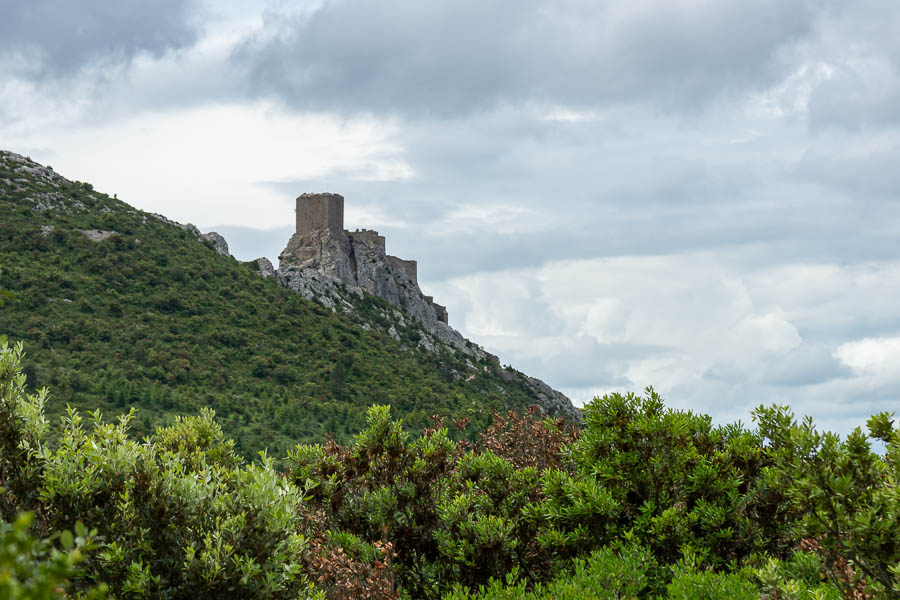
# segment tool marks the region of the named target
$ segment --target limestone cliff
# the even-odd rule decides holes
[[[421,345],[428,347],[440,342],[480,359],[491,355],[467,340],[447,323],[447,310],[423,294],[414,278],[416,272],[404,267],[398,258],[385,255],[384,238],[369,230],[352,232],[328,228],[294,234],[279,257],[278,281],[283,285],[297,291],[309,299],[316,300],[332,308],[341,305],[349,309],[352,303],[346,298],[347,294],[358,297],[365,293],[379,297],[400,309],[405,316],[417,322],[434,340],[423,338]]]
[[[385,251],[385,238],[372,230],[347,231],[343,229],[343,197],[336,194],[304,194],[297,198],[297,229],[278,258],[280,262],[276,275],[278,283],[334,310],[353,312],[354,302],[368,294],[381,298],[399,309],[390,318],[400,326],[411,324],[422,329],[417,345],[425,350],[436,352],[445,347],[457,350],[475,361],[487,360],[499,366],[499,359],[468,340],[448,324],[447,310],[421,291],[417,283],[417,262],[387,255]],[[567,397],[538,380],[513,371],[511,377],[530,390],[547,412],[580,419],[580,414]],[[397,329],[392,325],[388,330],[389,334],[399,340]],[[470,362],[471,369],[478,368]]]

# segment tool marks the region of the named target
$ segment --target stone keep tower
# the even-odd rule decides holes
[[[296,233],[300,235],[328,229],[339,232],[343,232],[344,199],[341,195],[330,193],[305,193],[296,198]]]

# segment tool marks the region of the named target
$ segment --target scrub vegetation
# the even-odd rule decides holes
[[[581,430],[532,415],[502,414],[472,442],[451,439],[448,430],[467,426],[463,419],[448,428],[440,417],[418,437],[411,437],[386,405],[369,408],[366,427],[345,446],[333,441],[291,448],[281,468],[265,452],[251,462],[239,456],[209,410],[179,419],[139,442],[129,434],[134,413],[107,423],[97,412],[84,417],[73,409],[55,425],[44,419],[47,391],[29,393],[21,369],[22,345],[0,344],[0,535],[0,585],[50,589],[53,595],[136,598],[401,598],[495,599],[640,598],[888,598],[900,596],[900,433],[887,413],[871,417],[868,434],[857,430],[845,439],[817,431],[809,420],[798,423],[785,407],[761,407],[753,413],[757,428],[713,427],[708,417],[666,408],[656,393],[604,396],[587,405]],[[871,450],[873,438],[887,449],[882,456]]]
[[[474,431],[490,423],[490,410],[524,409],[536,401],[533,395],[512,372],[489,360],[474,363],[457,351],[431,353],[417,348],[418,331],[390,318],[396,309],[371,295],[358,302],[352,315],[336,313],[256,275],[255,265],[222,256],[195,235],[93,190],[89,184],[63,180],[48,181],[13,169],[18,165],[0,160],[0,264],[4,268],[2,284],[13,295],[0,310],[0,332],[28,344],[23,366],[31,387],[50,386],[55,392],[45,411],[55,420],[69,407],[116,416],[140,408],[129,427],[136,436],[152,434],[158,426],[170,425],[178,415],[198,415],[203,407],[215,410],[225,433],[235,441],[237,453],[248,459],[264,448],[280,457],[298,442],[324,442],[326,434],[346,443],[364,426],[366,408],[373,403],[391,404],[413,431],[427,427],[431,414],[470,418]],[[97,242],[83,232],[92,230],[116,233]],[[398,343],[386,333],[392,325],[402,337]]]

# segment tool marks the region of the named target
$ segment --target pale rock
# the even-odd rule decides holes
[[[338,308],[345,312],[352,312],[352,304],[345,299],[330,278],[326,278],[314,270],[288,266],[280,268],[276,273],[277,282],[282,286],[295,291],[308,300],[319,302],[335,312]]]
[[[230,255],[227,243],[224,237],[218,233],[213,231],[205,234],[201,234],[200,237],[205,240],[211,242],[218,254],[225,256],[230,256]],[[190,228],[195,226],[189,224]]]
[[[420,290],[416,281],[412,280],[404,269],[392,264],[384,251],[383,240],[376,232],[364,231],[350,232],[329,228],[294,234],[279,257],[280,270],[293,269],[290,274],[286,273],[282,280],[292,282],[288,285],[310,299],[315,299],[318,291],[327,286],[328,281],[343,285],[350,292],[361,297],[363,292],[382,298],[419,323],[424,330],[441,342],[479,359],[489,356],[484,350],[470,342],[446,323],[446,311],[436,307]],[[311,272],[316,273],[322,277],[309,285],[298,281],[297,277]],[[397,316],[403,325],[403,316],[398,311]]]
[[[538,399],[540,406],[552,415],[562,415],[570,418],[579,423],[583,423],[581,410],[573,406],[569,398],[560,392],[553,389],[541,380],[521,374],[523,380],[528,388],[531,389]]]
[[[257,272],[259,276],[265,279],[272,278],[276,278],[276,273],[274,268],[272,264],[268,259],[264,257],[260,257],[254,261],[257,266]]]
[[[90,240],[95,242],[99,242],[112,237],[120,235],[119,233],[114,231],[110,231],[96,230],[93,229],[89,230],[79,230],[84,235]]]

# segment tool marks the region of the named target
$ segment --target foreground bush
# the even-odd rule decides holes
[[[541,545],[555,556],[570,558],[598,548],[629,532],[646,545],[661,562],[672,563],[679,559],[685,546],[704,549],[705,566],[720,568],[763,550],[782,556],[794,542],[785,526],[790,518],[784,489],[770,486],[760,475],[772,461],[757,435],[738,426],[713,427],[708,416],[666,409],[658,395],[650,388],[644,396],[612,394],[596,400],[584,408],[585,429],[571,450],[576,466],[574,474],[557,471],[545,473],[543,480],[546,501],[529,508],[528,517],[538,525]]]
[[[14,349],[0,346],[0,384],[2,388],[0,438],[4,444],[0,468],[11,490],[4,508],[35,511],[37,531],[48,533],[73,528],[78,520],[90,524],[106,542],[102,549],[87,559],[84,566],[93,580],[105,582],[113,593],[133,598],[181,597],[186,598],[297,598],[312,595],[310,583],[303,572],[308,544],[302,530],[302,491],[277,475],[270,459],[263,457],[259,464],[243,465],[214,422],[212,412],[180,419],[173,427],[158,430],[156,438],[142,444],[128,438],[129,417],[121,417],[116,424],[104,424],[98,415],[91,415],[90,429],[85,428],[79,415],[71,411],[63,422],[57,446],[51,450],[45,442],[46,427],[41,410],[45,395],[29,396],[23,392],[24,379],[18,374],[21,346]]]
[[[346,447],[333,442],[295,447],[282,474],[265,454],[250,465],[237,455],[209,411],[180,419],[139,443],[129,437],[130,414],[105,424],[98,413],[84,419],[73,410],[52,430],[42,415],[48,393],[27,394],[19,366],[22,350],[0,342],[0,475],[2,520],[10,521],[25,510],[35,516],[30,530],[3,528],[3,536],[50,540],[36,546],[23,542],[10,560],[24,567],[2,581],[41,581],[42,565],[55,565],[70,543],[63,531],[96,528],[98,546],[73,570],[45,571],[70,598],[104,583],[117,598],[316,598],[390,600],[401,598],[724,598],[814,599],[900,597],[900,496],[897,488],[900,436],[889,415],[877,415],[869,421],[869,436],[858,430],[845,439],[817,432],[808,420],[798,425],[784,407],[755,410],[756,432],[734,425],[714,428],[707,416],[666,409],[656,393],[604,396],[585,407],[585,427],[579,434],[535,415],[500,415],[474,442],[453,442],[442,421],[412,439],[384,405],[369,409],[367,427]],[[870,450],[870,437],[885,444],[883,457]]]
[[[29,513],[23,513],[12,523],[0,522],[0,598],[7,600],[48,600],[59,596],[60,591],[74,578],[83,574],[78,565],[84,560],[86,551],[94,548],[93,539],[97,531],[88,532],[82,524],[78,524],[75,537],[69,530],[58,535],[58,546],[50,539],[37,540],[27,532],[34,516]],[[100,585],[87,591],[82,598],[97,600],[106,598],[106,585]]]

